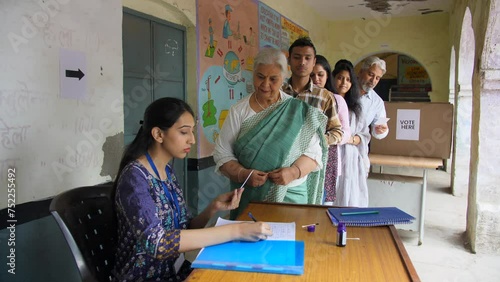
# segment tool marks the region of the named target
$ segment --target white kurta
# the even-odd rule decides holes
[[[337,206],[344,206],[367,207],[369,202],[368,195],[367,179],[370,163],[368,156],[368,144],[370,140],[370,134],[365,122],[362,118],[358,120],[353,112],[350,112],[350,124],[352,135],[358,135],[361,139],[361,143],[357,145],[347,144],[341,145],[342,173],[338,178],[338,182],[336,195],[337,197],[333,204]]]

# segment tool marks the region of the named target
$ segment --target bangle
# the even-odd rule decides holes
[[[299,173],[299,176],[296,178],[299,179],[301,178],[301,173],[302,175],[301,170],[298,166],[299,165],[293,164],[291,165],[294,166],[298,169]]]
[[[240,183],[241,183],[240,179],[240,175],[241,171],[245,168],[242,166],[239,170],[237,176],[237,182]]]

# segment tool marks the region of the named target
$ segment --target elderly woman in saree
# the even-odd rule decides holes
[[[216,172],[221,173],[230,179],[231,189],[236,189],[248,178],[246,186],[253,187],[245,189],[241,197],[239,208],[231,212],[231,218],[235,218],[252,201],[285,202],[307,204],[320,204],[323,196],[324,170],[328,151],[324,133],[327,117],[317,109],[300,100],[291,97],[280,89],[287,74],[287,59],[279,49],[265,48],[254,58],[253,78],[254,92],[232,106],[221,130],[214,152],[214,159],[216,163]]]

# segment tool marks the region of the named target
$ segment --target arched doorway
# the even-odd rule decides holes
[[[430,77],[424,66],[414,58],[409,55],[397,52],[386,52],[373,54],[386,62],[387,71],[374,90],[384,101],[397,102],[430,102],[431,100],[429,93],[432,91],[432,85]],[[356,64],[355,69],[357,74],[361,67],[361,63],[365,58]]]
[[[462,195],[468,192],[469,176],[471,133],[472,107],[472,78],[474,66],[475,43],[474,32],[472,26],[472,17],[469,8],[467,8],[463,19],[459,50],[457,56],[458,60],[457,69],[457,79],[455,85],[454,108],[454,122],[455,128],[453,138],[453,142],[451,178],[451,186],[453,195]]]

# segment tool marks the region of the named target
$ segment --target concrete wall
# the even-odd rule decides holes
[[[16,192],[15,196],[17,204],[50,197],[70,188],[109,181],[116,172],[116,164],[121,153],[123,126],[122,90],[123,86],[121,34],[121,4],[119,0],[103,1],[93,0],[84,2],[67,0],[35,1],[22,1],[6,0],[1,3],[0,50],[0,71],[2,78],[0,85],[0,156],[1,182],[6,183],[7,168],[15,168]],[[66,62],[76,71],[80,68],[85,74],[82,79],[65,77]],[[7,206],[6,188],[0,191],[0,210]],[[66,49],[71,52],[66,58],[63,53]],[[70,86],[63,86],[70,81]]]

